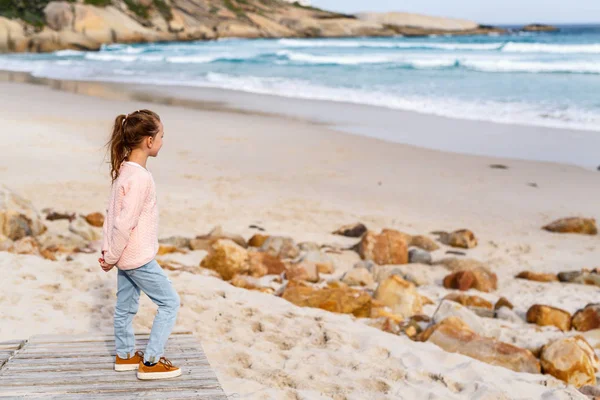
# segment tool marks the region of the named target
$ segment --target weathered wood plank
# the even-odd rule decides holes
[[[105,371],[86,371],[82,372],[63,373],[59,372],[42,372],[23,374],[8,375],[0,376],[0,387],[27,386],[56,386],[66,384],[82,384],[89,383],[94,384],[101,383],[138,382],[135,371],[119,372],[114,371],[110,374]],[[216,376],[207,364],[206,366],[186,367],[182,365],[182,376],[175,378],[178,381],[191,379],[212,380],[216,380]]]
[[[37,351],[30,351],[26,349],[20,351],[13,357],[18,358],[54,358],[77,357],[108,356],[115,356],[116,352],[114,348],[108,349],[84,349],[77,351],[54,351],[48,350],[43,352]],[[171,346],[164,352],[175,353],[180,353],[197,350],[197,346],[191,345],[183,345],[179,346]],[[143,350],[142,348],[137,350]]]
[[[73,384],[53,386],[0,387],[0,396],[18,396],[38,394],[83,393],[93,394],[100,392],[123,391],[123,384],[107,383],[88,383],[82,384]],[[220,387],[217,380],[212,380],[209,382],[203,379],[180,379],[180,377],[170,379],[151,381],[144,381],[128,382],[127,385],[131,391],[149,391],[159,389],[168,389],[175,391],[181,389],[219,389]],[[169,398],[166,394],[164,398]]]
[[[46,359],[42,358],[21,358],[13,357],[10,361],[11,364],[23,364],[27,365],[46,364],[58,364],[79,363],[81,364],[91,362],[99,362],[114,363],[116,357],[104,355],[105,356],[89,357],[75,357],[53,358]],[[173,361],[183,359],[206,359],[205,353],[196,351],[195,352],[173,353],[166,352],[165,357]]]
[[[185,389],[176,391],[156,389],[149,391],[132,391],[128,389],[124,389],[121,391],[115,391],[108,393],[93,393],[93,400],[132,400],[136,399],[151,400],[185,400],[189,399],[206,400],[227,400],[225,393],[220,389]],[[36,399],[51,400],[82,400],[82,394],[39,394],[35,396]],[[29,396],[23,397],[9,397],[15,400],[27,399]],[[8,397],[0,395],[0,399]]]

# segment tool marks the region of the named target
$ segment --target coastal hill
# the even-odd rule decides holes
[[[59,1],[33,0],[25,2],[18,0],[0,0],[0,52],[45,52],[63,49],[96,50],[103,44],[190,40],[207,40],[230,37],[255,38],[290,37],[342,37],[365,36],[421,36],[435,34],[471,34],[497,32],[502,33],[501,29],[479,25],[475,22],[402,13],[346,15],[280,0],[97,0]]]

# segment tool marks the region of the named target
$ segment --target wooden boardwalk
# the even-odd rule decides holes
[[[115,347],[114,336],[109,333],[74,335],[36,335],[27,340],[19,341],[0,342],[0,399],[53,399],[70,400],[87,398],[92,399],[151,399],[172,400],[181,399],[226,400],[227,398],[197,339],[188,332],[178,332],[171,335],[167,343],[164,356],[182,369],[182,376],[174,378],[152,381],[141,381],[136,378],[136,371],[122,372],[115,372],[113,368],[115,357]],[[136,350],[144,350],[150,334],[136,334]]]

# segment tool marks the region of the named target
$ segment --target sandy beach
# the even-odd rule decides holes
[[[540,228],[558,218],[575,216],[598,218],[599,176],[591,161],[598,140],[591,133],[450,119],[405,112],[395,121],[398,132],[423,130],[423,135],[405,144],[341,131],[341,112],[378,113],[363,106],[332,103],[319,112],[337,116],[331,120],[302,112],[297,100],[276,98],[281,109],[270,113],[260,95],[238,94],[182,93],[178,102],[176,90],[151,89],[172,100],[169,105],[116,96],[115,85],[64,83],[61,88],[24,83],[0,82],[0,118],[3,130],[0,146],[0,182],[32,202],[36,209],[81,213],[104,212],[111,184],[104,146],[116,115],[147,107],[159,113],[166,129],[160,156],[147,162],[156,183],[160,214],[159,237],[204,235],[217,226],[249,239],[260,225],[267,233],[344,248],[358,240],[330,234],[342,225],[360,221],[376,232],[389,227],[412,235],[469,228],[478,236],[479,246],[464,251],[468,257],[485,262],[498,276],[498,290],[491,293],[469,292],[494,302],[504,295],[521,316],[535,303],[559,307],[571,313],[598,299],[600,287],[536,282],[512,278],[523,270],[553,273],[599,267],[598,236],[553,234]],[[587,399],[577,389],[547,375],[518,373],[370,327],[352,316],[296,306],[273,295],[237,288],[220,279],[182,271],[167,271],[183,301],[176,328],[190,330],[198,337],[227,394],[236,399]],[[98,254],[75,253],[71,261],[50,261],[37,256],[0,252],[0,271],[6,282],[0,295],[0,340],[23,339],[35,334],[112,331],[117,271],[103,272],[96,261]],[[446,126],[454,143],[463,143],[487,133],[512,159],[422,149],[434,131]],[[482,318],[482,325],[489,336],[523,347],[558,336],[557,331]],[[417,289],[436,304],[424,306],[424,313],[432,316],[440,299],[452,291],[442,287],[440,267],[432,266],[421,272],[428,282]],[[571,154],[563,162],[577,164],[572,155],[581,153],[586,162],[576,165],[514,159],[528,153],[560,153],[560,148]],[[134,328],[149,331],[157,307],[144,294]],[[207,253],[201,250],[156,257],[196,267]],[[334,255],[336,278],[361,259],[354,251]],[[46,222],[50,232],[68,232],[68,220]],[[432,253],[434,261],[446,257],[447,245]],[[364,126],[347,128],[363,134]],[[432,142],[430,148],[448,148]],[[489,168],[496,163],[507,168]]]

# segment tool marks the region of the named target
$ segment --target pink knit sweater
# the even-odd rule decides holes
[[[103,239],[102,250],[106,264],[115,264],[119,269],[126,270],[134,269],[142,266],[154,259],[158,251],[158,211],[155,184],[151,173],[139,164],[129,161],[124,161],[121,165],[117,179],[113,182],[108,203],[107,214],[103,227]]]

